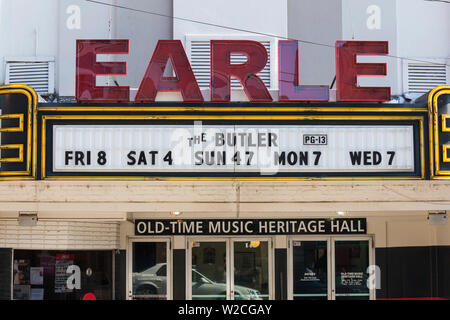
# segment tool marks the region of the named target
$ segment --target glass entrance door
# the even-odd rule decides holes
[[[224,300],[229,299],[230,292],[228,276],[229,267],[226,241],[190,241],[191,253],[191,298],[194,300]]]
[[[293,276],[292,280],[293,288],[293,300],[326,300],[330,298],[330,289],[328,285],[329,281],[329,261],[329,242],[326,240],[309,240],[305,241],[301,240],[292,241],[292,256]]]
[[[165,300],[170,298],[170,266],[169,241],[131,241],[129,250],[130,254],[128,267],[131,273],[128,285],[129,290],[129,299],[138,300]]]
[[[189,249],[188,260],[190,263],[190,269],[188,266],[188,276],[190,276],[190,280],[188,284],[188,297],[194,300],[198,299],[211,300],[258,300],[269,299],[271,295],[271,279],[270,275],[272,262],[269,248],[270,241],[262,239],[260,240],[203,239],[199,241],[195,239],[188,242]]]
[[[269,268],[270,264],[269,260],[269,241],[233,241],[233,249],[232,247],[233,259],[232,286],[232,296],[234,300],[268,300],[270,295],[269,292],[270,283],[269,274]]]
[[[367,285],[368,274],[366,272],[369,265],[369,240],[334,240],[334,274],[333,289],[334,299],[339,300],[370,300],[370,291]]]
[[[289,243],[290,248],[289,298],[296,300],[335,300],[374,299],[374,291],[367,286],[368,275],[367,270],[372,261],[371,238],[367,237],[350,238],[334,237],[324,237],[320,238],[305,237],[291,239]]]

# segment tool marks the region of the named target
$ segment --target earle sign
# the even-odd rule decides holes
[[[210,54],[211,78],[210,89],[212,102],[230,101],[231,77],[237,79],[241,84],[250,102],[269,102],[274,100],[261,78],[257,75],[267,64],[268,54],[264,46],[257,41],[243,40],[210,40]],[[118,39],[114,40],[77,40],[76,49],[76,97],[78,101],[130,101],[130,88],[126,86],[103,87],[96,85],[96,76],[126,76],[126,62],[97,62],[97,54],[129,54],[129,40]],[[204,99],[184,49],[180,40],[159,40],[154,51],[135,97],[136,102],[154,102],[158,91],[179,91],[185,101],[202,102]],[[358,87],[358,76],[387,76],[386,63],[357,63],[357,55],[388,55],[388,41],[336,41],[336,73],[337,101],[366,101],[381,102],[390,100],[390,87]],[[278,40],[279,80],[279,94],[278,101],[329,101],[329,85],[301,85],[299,80],[298,45],[297,41],[287,40]],[[247,56],[247,61],[241,64],[231,63],[230,56],[237,53]],[[175,76],[165,76],[165,67],[170,60]]]

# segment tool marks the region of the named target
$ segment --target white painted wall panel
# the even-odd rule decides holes
[[[21,0],[0,0],[0,84],[4,84],[5,69],[4,58],[8,56],[51,56],[53,57],[57,55],[57,36],[58,32],[57,17],[56,13],[58,4],[58,0],[43,0],[39,1]]]
[[[450,59],[450,4],[445,2],[416,0],[396,0],[398,40],[398,54],[403,57],[428,58],[443,58]],[[450,64],[449,60],[446,64]]]
[[[236,0],[222,1],[200,0],[193,0],[189,1],[181,0],[173,0],[174,16],[180,18],[193,20],[206,23],[202,24],[183,20],[174,19],[174,39],[179,39],[183,41],[186,34],[239,34],[256,35],[251,33],[209,25],[206,24],[213,24],[238,29],[256,31],[256,32],[285,37],[287,36],[287,0],[248,0],[244,1]]]

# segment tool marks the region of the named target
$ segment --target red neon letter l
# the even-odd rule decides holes
[[[299,85],[299,69],[298,46],[298,42],[294,40],[281,40],[278,42],[279,50],[279,101],[329,101],[329,87],[326,85]]]

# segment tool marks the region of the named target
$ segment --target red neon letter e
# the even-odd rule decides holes
[[[128,47],[129,43],[128,40],[76,40],[76,99],[79,101],[129,101],[129,86],[105,87],[96,86],[96,75],[113,75],[118,76],[126,75],[126,62],[97,62],[96,54],[128,54],[129,50]]]
[[[230,101],[230,88],[231,76],[237,78],[242,85],[246,94],[250,101],[272,101],[272,98],[264,83],[256,74],[264,68],[268,59],[268,55],[264,46],[260,43],[256,41],[244,40],[211,40],[211,101]],[[247,61],[242,64],[231,64],[230,58],[232,53],[238,53],[247,56]]]
[[[298,42],[294,40],[281,40],[278,42],[279,50],[279,101],[329,101],[329,87],[326,85],[299,85],[299,73]]]
[[[180,40],[159,40],[153,54],[141,83],[138,91],[135,97],[135,101],[155,101],[157,91],[181,91],[184,101],[203,101],[203,97],[200,90]],[[166,65],[169,59],[172,63],[176,76],[174,77],[165,77],[164,73]]]
[[[384,55],[388,54],[388,41],[336,41],[336,65],[337,101],[366,101],[381,102],[390,100],[390,87],[359,87],[357,84],[357,76],[386,76],[386,63],[357,63],[357,55]]]

